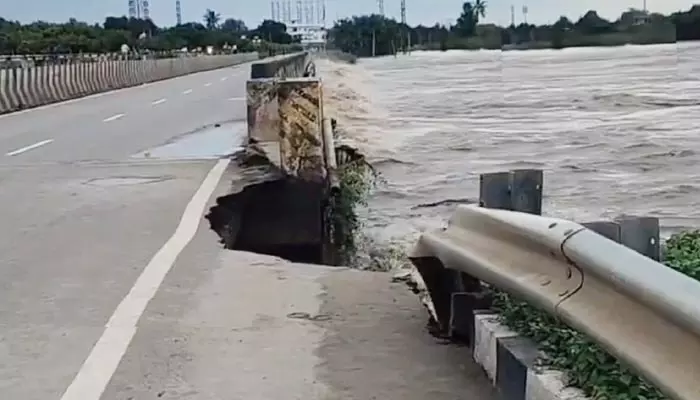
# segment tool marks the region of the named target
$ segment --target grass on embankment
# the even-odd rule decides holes
[[[504,324],[518,333],[531,339],[539,344],[540,348],[547,356],[543,363],[555,369],[566,372],[570,385],[581,389],[590,397],[599,400],[666,400],[665,396],[647,382],[633,373],[607,352],[580,333],[570,328],[551,316],[503,292],[497,292],[495,298],[494,310],[499,313]],[[665,244],[665,265],[695,279],[700,279],[700,231],[690,231],[673,235]]]

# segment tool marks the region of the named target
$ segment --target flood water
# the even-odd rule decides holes
[[[366,152],[386,181],[373,196],[365,216],[369,233],[380,240],[412,241],[420,231],[442,226],[456,203],[470,203],[478,200],[478,174],[520,168],[540,168],[545,171],[544,214],[585,222],[627,215],[659,216],[665,233],[700,225],[700,42],[674,45],[527,51],[476,51],[422,52],[404,56],[362,60],[356,65],[319,61],[328,107],[342,126],[344,139]]]

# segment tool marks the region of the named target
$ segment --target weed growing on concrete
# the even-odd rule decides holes
[[[362,225],[357,213],[357,206],[366,206],[367,199],[377,180],[377,175],[370,165],[362,158],[345,163],[339,166],[337,172],[339,183],[339,187],[332,197],[329,209],[329,214],[331,237],[339,257],[340,264],[347,265],[351,264],[357,252],[357,236],[360,232]]]
[[[650,384],[629,370],[614,357],[583,335],[546,313],[502,291],[496,291],[494,298],[494,308],[500,315],[504,324],[518,333],[535,341],[547,356],[542,363],[567,373],[570,385],[581,389],[589,396],[598,400],[663,400],[667,398]],[[691,231],[673,235],[665,244],[664,252],[666,265],[695,279],[700,279],[700,231]]]
[[[596,400],[661,400],[666,399],[659,391],[629,370],[603,349],[584,335],[570,328],[560,321],[546,313],[502,291],[496,291],[494,298],[494,308],[499,314],[504,324],[518,333],[535,341],[547,356],[540,361],[545,365],[566,372],[569,385],[582,389],[587,395]]]

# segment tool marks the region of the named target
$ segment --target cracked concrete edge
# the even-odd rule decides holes
[[[539,354],[535,344],[521,337],[500,322],[498,314],[485,314],[475,313],[474,318],[474,336],[472,350],[472,358],[485,372],[493,386],[504,394],[503,400],[592,400],[579,389],[567,386],[565,373],[561,371],[540,368],[523,359],[522,353]],[[394,272],[393,279],[397,281],[404,281],[417,295],[430,314],[433,319],[437,320],[435,309],[425,284],[417,269],[412,266]],[[516,340],[522,346],[526,346],[524,350],[514,352],[508,347],[499,342],[505,339]],[[521,386],[513,389],[513,381],[521,382]],[[509,356],[499,355],[499,346],[501,352],[509,352]],[[506,368],[510,371],[507,377],[503,376]],[[513,377],[513,370],[517,371]]]

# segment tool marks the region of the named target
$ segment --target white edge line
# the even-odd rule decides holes
[[[103,122],[111,122],[116,120],[125,116],[125,114],[121,113],[123,114],[117,114],[103,120]]]
[[[232,97],[227,99],[230,101],[241,101],[246,100],[246,97]]]
[[[148,263],[129,292],[117,307],[107,323],[104,331],[71,383],[62,396],[60,400],[99,400],[116,370],[137,330],[136,326],[147,306],[158,290],[179,255],[195,235],[202,220],[201,216],[229,163],[229,159],[221,159],[209,172],[187,205],[178,226],[173,234]]]
[[[33,144],[28,146],[23,147],[10,152],[6,153],[7,156],[13,156],[21,154],[28,151],[32,150],[50,143],[54,141],[53,139],[48,139]]]
[[[158,105],[163,103],[167,101],[167,99],[163,98],[152,102],[151,104],[154,105]]]

